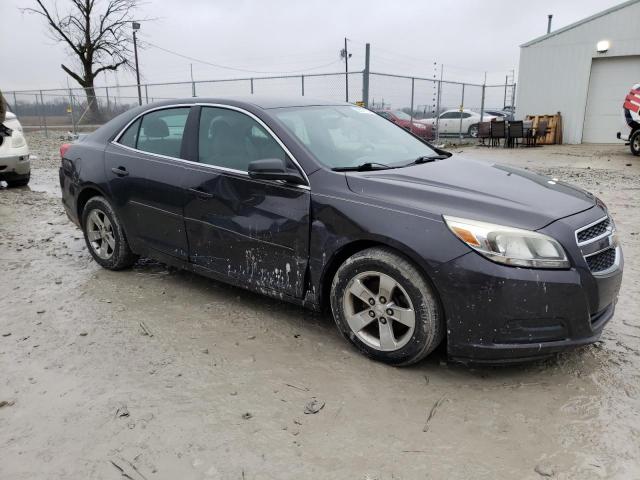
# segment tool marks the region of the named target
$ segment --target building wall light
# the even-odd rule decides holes
[[[610,42],[607,40],[602,40],[598,42],[597,41],[596,49],[598,53],[605,53],[609,50],[610,46]]]

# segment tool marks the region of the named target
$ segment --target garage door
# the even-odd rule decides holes
[[[586,143],[616,143],[616,132],[622,131],[626,133],[626,124],[624,120],[622,106],[625,97],[633,85],[640,82],[640,56],[626,56],[622,57],[600,58],[593,59],[592,63],[582,141]]]

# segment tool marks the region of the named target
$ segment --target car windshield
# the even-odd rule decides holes
[[[285,127],[303,143],[319,162],[330,168],[344,168],[355,167],[367,163],[393,167],[403,166],[417,158],[437,155],[436,151],[401,128],[366,109],[354,106],[312,106],[275,109],[271,112],[283,123]]]

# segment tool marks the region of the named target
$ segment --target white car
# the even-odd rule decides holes
[[[28,146],[24,136],[22,127],[15,114],[7,111],[4,125],[13,131],[10,137],[0,137],[0,180],[6,181],[9,187],[14,187],[25,186],[29,183],[30,177],[30,155]]]
[[[475,138],[478,134],[478,124],[481,120],[480,113],[472,110],[466,109],[461,110],[457,109],[451,109],[443,112],[437,117],[420,120],[418,122],[435,126],[438,120],[438,130],[441,135],[458,135],[461,133]],[[482,118],[482,121],[490,121],[496,119],[496,116],[485,113]]]

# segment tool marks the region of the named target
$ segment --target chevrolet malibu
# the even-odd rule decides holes
[[[83,230],[87,247],[97,263],[111,270],[126,269],[142,256],[313,309],[330,309],[341,334],[367,356],[399,367],[420,361],[445,340],[449,357],[468,363],[518,362],[543,357],[596,341],[613,314],[622,276],[623,258],[612,219],[605,205],[590,193],[557,180],[507,166],[485,163],[445,152],[366,109],[347,104],[316,101],[261,99],[241,100],[193,98],[147,105],[124,113],[79,142],[61,147],[60,179],[63,203],[69,217]]]

